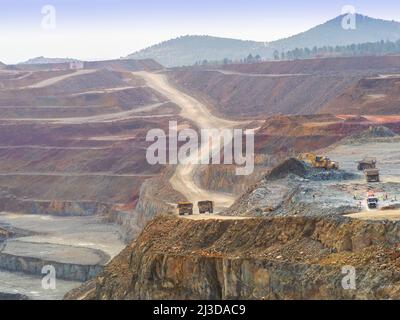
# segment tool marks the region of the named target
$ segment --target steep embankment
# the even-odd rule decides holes
[[[267,159],[273,157],[280,161],[291,155],[296,155],[301,152],[308,152],[326,147],[343,139],[349,136],[360,133],[372,127],[383,124],[374,117],[344,116],[320,115],[292,116],[287,116],[280,115],[269,117],[256,133],[256,152],[260,155],[267,155]],[[399,125],[400,121],[395,119],[389,119],[382,123],[395,131],[400,131]]]
[[[270,62],[251,64],[237,64],[213,67],[197,67],[176,69],[169,73],[169,77],[181,87],[200,98],[210,102],[219,113],[234,118],[264,118],[269,115],[284,114],[292,114],[337,113],[347,114],[348,103],[336,103],[342,107],[340,112],[334,108],[329,108],[330,104],[338,97],[361,81],[365,81],[377,74],[389,74],[398,73],[398,67],[400,63],[400,56],[390,57],[368,57],[346,58],[312,59],[305,60]],[[379,92],[393,91],[391,84],[387,83],[387,87]],[[375,108],[366,109],[366,114],[374,114]],[[350,107],[349,113],[354,113]],[[392,109],[387,109],[387,113]]]
[[[108,265],[104,272],[93,281],[67,295],[67,299],[284,299],[324,299],[399,298],[400,280],[398,267],[400,243],[398,225],[391,223],[377,223],[319,218],[289,218],[255,219],[236,221],[192,221],[163,216],[156,219],[149,224],[139,238],[128,247]],[[353,266],[357,273],[357,290],[344,290],[341,284],[343,266]]]
[[[262,76],[246,73],[228,73],[211,70],[184,69],[173,72],[170,76],[177,84],[211,102],[219,113],[229,117],[250,119],[259,118],[281,113],[286,114],[312,114],[347,88],[359,78],[352,76],[347,77],[343,76],[314,75],[300,74],[288,75],[284,74],[271,76],[267,75]]]
[[[321,112],[330,112],[338,114],[361,114],[390,115],[399,113],[399,109],[398,102],[400,98],[400,88],[399,86],[400,74],[397,73],[364,78],[353,85],[338,97],[329,103]]]

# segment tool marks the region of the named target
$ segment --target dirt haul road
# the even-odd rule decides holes
[[[101,114],[92,116],[76,117],[54,118],[2,118],[1,121],[4,122],[36,122],[43,123],[66,124],[76,124],[101,123],[105,123],[122,121],[137,118],[159,118],[172,116],[174,114],[147,115],[135,115],[138,113],[150,111],[161,107],[164,103],[162,102],[137,108],[132,110],[117,112],[106,114]]]
[[[351,214],[346,216],[354,219],[369,220],[376,220],[380,221],[384,220],[399,221],[400,219],[400,210],[367,210],[357,213]]]
[[[69,78],[87,74],[93,73],[97,70],[92,70],[86,69],[88,70],[80,70],[64,75],[55,77],[42,81],[39,82],[33,85],[28,86],[27,88],[33,89],[34,88],[44,88],[55,84],[59,82]]]
[[[239,122],[231,121],[219,118],[213,115],[205,105],[194,98],[184,93],[168,82],[166,75],[146,72],[136,72],[133,74],[143,78],[148,86],[161,94],[181,108],[180,116],[194,122],[200,129],[223,129],[236,127],[245,124],[245,122]],[[195,164],[178,164],[174,174],[170,180],[172,187],[187,198],[187,200],[195,204],[199,201],[204,200],[213,200],[216,211],[231,206],[235,199],[233,195],[229,194],[208,191],[198,186],[195,181],[195,174],[200,165],[201,156],[191,159]],[[210,157],[200,148],[199,153],[208,158]],[[213,150],[214,145],[210,148],[212,154],[218,150]],[[222,134],[218,137],[222,141]],[[197,208],[195,205],[195,213]]]

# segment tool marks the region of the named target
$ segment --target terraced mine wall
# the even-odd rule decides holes
[[[39,276],[44,276],[41,272],[43,267],[47,265],[52,265],[55,269],[57,278],[65,280],[84,282],[94,277],[102,271],[104,267],[100,265],[84,265],[46,261],[38,258],[30,257],[15,256],[10,254],[0,253],[0,269],[12,272],[19,272]]]
[[[276,77],[267,75],[263,77],[253,74],[225,73],[214,70],[179,69],[168,74],[169,78],[173,81],[182,89],[199,98],[210,102],[209,104],[215,106],[215,112],[231,118],[251,119],[258,118],[263,119],[267,116],[279,114],[311,114],[316,113],[329,102],[333,100],[350,86],[359,80],[361,76],[345,75],[299,75]]]
[[[266,115],[287,114],[313,114],[317,113],[350,114],[397,114],[398,91],[395,84],[399,79],[376,78],[377,74],[397,75],[398,69],[399,57],[357,57],[322,59],[310,59],[291,61],[279,61],[250,64],[233,64],[214,67],[210,66],[189,68],[177,68],[168,73],[169,78],[184,90],[200,99],[207,101],[214,107],[214,111],[229,117],[247,119],[259,118],[264,119]]]
[[[128,243],[133,239],[139,235],[143,228],[152,218],[161,213],[173,209],[161,199],[158,201],[152,201],[153,198],[148,196],[148,192],[151,192],[152,187],[149,188],[148,183],[145,183],[140,196],[138,200],[136,209],[120,209],[114,204],[109,204],[92,201],[63,201],[59,200],[49,201],[25,199],[18,198],[8,193],[3,193],[0,197],[0,212],[9,212],[27,214],[49,215],[56,216],[103,216],[106,222],[115,223],[122,226],[125,234],[125,239]],[[0,229],[0,241],[2,234]]]
[[[81,216],[102,215],[106,215],[112,211],[112,205],[89,201],[44,201],[19,199],[15,197],[7,197],[5,198],[0,198],[0,211],[30,214],[41,214],[63,216]]]
[[[341,217],[329,218],[312,218],[300,217],[259,219],[195,221],[164,216],[155,219],[147,226],[141,236],[112,261],[98,277],[68,294],[65,299],[84,297],[88,299],[373,299],[399,299],[400,271],[398,266],[400,261],[400,227],[399,223],[355,221]],[[344,266],[353,266],[356,272],[356,290],[345,289],[342,284],[343,276],[342,271]]]

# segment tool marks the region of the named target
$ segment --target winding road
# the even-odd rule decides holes
[[[66,124],[77,124],[100,123],[104,123],[122,121],[131,119],[136,118],[156,118],[169,117],[174,114],[145,115],[137,115],[137,113],[145,112],[150,111],[156,109],[165,104],[164,102],[163,102],[141,107],[131,110],[124,111],[90,116],[72,117],[56,118],[2,118],[1,121],[4,122],[36,122],[43,123]]]
[[[53,85],[59,82],[69,78],[78,76],[93,73],[97,71],[95,70],[86,69],[84,70],[78,70],[74,72],[64,75],[51,78],[41,81],[35,84],[31,85],[25,88],[33,89],[42,88],[44,88]]]
[[[181,110],[180,116],[195,123],[199,129],[222,129],[243,126],[247,122],[242,122],[232,121],[216,117],[209,110],[206,105],[189,95],[181,91],[169,82],[165,74],[144,72],[135,72],[134,75],[142,77],[148,86],[161,94],[172,102],[179,106]],[[214,202],[214,206],[217,212],[232,205],[236,198],[231,194],[216,192],[204,189],[197,185],[195,178],[196,170],[202,165],[196,164],[178,164],[173,175],[170,180],[173,189],[180,193],[189,201],[193,203],[203,200],[210,200]],[[200,149],[198,154],[206,154]],[[212,153],[218,151],[210,149]],[[222,140],[222,134],[218,137]],[[199,160],[200,156],[198,158],[193,160]],[[198,163],[201,161],[193,161]]]

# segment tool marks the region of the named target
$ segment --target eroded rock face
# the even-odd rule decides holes
[[[55,268],[57,277],[59,279],[83,282],[88,280],[94,277],[102,271],[104,267],[101,265],[88,265],[67,263],[63,263],[52,261],[47,261],[32,257],[24,257],[1,253],[0,256],[0,269],[12,272],[18,272],[27,274],[38,275],[38,276],[42,275],[42,268],[47,265],[51,265]]]
[[[262,219],[194,221],[162,216],[149,223],[139,238],[114,259],[95,280],[68,294],[66,299],[290,299],[379,299],[400,298],[400,225],[395,223],[355,221],[343,218],[321,218],[291,217]],[[353,266],[356,271],[356,290],[345,290],[342,285],[342,268],[346,266]]]
[[[0,198],[0,210],[7,212],[16,212],[28,214],[42,214],[58,216],[81,216],[102,215],[106,215],[113,211],[112,205],[91,201],[56,201],[58,200],[48,201],[22,200],[12,196]]]

